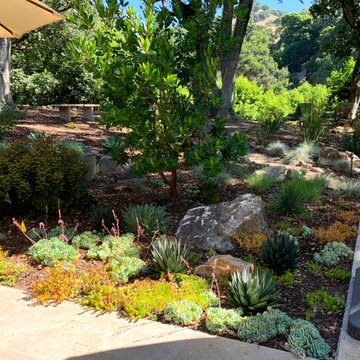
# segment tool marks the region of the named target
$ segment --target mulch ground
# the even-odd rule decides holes
[[[78,224],[79,231],[84,231],[92,228],[92,216],[96,208],[101,205],[112,206],[118,213],[130,205],[145,203],[152,203],[156,205],[166,206],[174,221],[173,232],[177,227],[179,222],[189,209],[202,204],[202,200],[199,194],[189,193],[187,189],[198,189],[199,181],[193,178],[189,170],[185,169],[180,172],[187,178],[186,183],[179,183],[178,196],[177,201],[170,201],[167,187],[153,187],[145,193],[139,193],[127,191],[115,191],[114,186],[118,180],[116,176],[100,176],[98,181],[86,190],[92,199],[92,205],[81,211],[75,211],[69,215],[63,216],[64,223],[70,227]],[[51,136],[58,140],[76,140],[98,151],[100,156],[102,152],[102,143],[105,138],[115,134],[122,135],[124,131],[108,131],[95,121],[84,120],[79,112],[74,111],[73,123],[65,123],[60,120],[56,111],[49,108],[27,109],[28,113],[25,120],[20,120],[18,124],[6,138],[8,140],[25,138],[32,132],[45,132],[46,136]],[[280,296],[281,310],[294,318],[304,318],[307,308],[303,300],[306,293],[317,290],[322,286],[327,287],[332,295],[336,293],[347,295],[349,281],[343,281],[322,277],[317,278],[306,270],[308,261],[313,261],[313,254],[322,248],[312,236],[300,240],[301,255],[299,271],[294,285],[289,288],[283,288]],[[1,248],[9,251],[12,261],[29,265],[27,271],[18,278],[16,286],[28,289],[33,281],[41,279],[45,276],[43,267],[36,264],[25,255],[30,244],[13,224],[11,218],[3,217],[0,221],[0,233],[6,234],[6,241],[0,241]],[[300,220],[285,219],[295,226],[322,227],[326,228],[336,221],[336,215],[339,210],[347,210],[354,211],[360,214],[360,207],[357,202],[347,201],[333,196],[326,192],[320,202],[311,208],[311,212]],[[342,320],[343,313],[330,313],[319,314],[311,320],[335,352]],[[221,190],[221,196],[224,201],[233,200],[236,196],[249,192],[246,184],[243,179],[237,177],[235,183]],[[24,221],[28,229],[38,226],[39,222],[46,220],[46,225],[48,229],[58,225],[56,217],[45,220],[45,213],[43,218],[33,218],[23,217],[16,219],[20,222]],[[297,141],[291,136],[292,128],[288,127],[270,140],[278,139],[292,146],[296,145]],[[341,149],[342,143],[340,133],[332,130],[325,141],[327,145],[336,146]],[[248,131],[255,124],[247,121],[240,128],[238,122],[234,122],[229,125],[230,131]],[[82,256],[75,265],[85,270],[93,264]],[[277,348],[283,348],[283,339],[274,339],[268,345]],[[268,221],[270,226],[285,220],[268,214]],[[261,194],[264,201],[268,201],[271,191],[267,191]],[[347,244],[354,250],[355,238],[347,240]],[[350,271],[352,264],[349,260],[341,264]],[[242,257],[246,255],[239,250],[231,255]],[[203,321],[197,327],[202,330],[206,329]],[[150,179],[156,179],[157,175],[151,175]]]

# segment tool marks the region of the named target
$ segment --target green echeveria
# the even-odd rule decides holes
[[[231,329],[236,331],[239,326],[241,321],[241,317],[243,313],[242,309],[234,309],[212,308],[207,309],[206,326],[208,330],[212,332],[217,334],[226,332]]]
[[[338,242],[332,242],[327,244],[326,244],[320,253],[315,253],[314,256],[314,260],[319,263],[329,265],[336,265],[341,257],[351,257],[353,256],[353,252],[346,244]]]

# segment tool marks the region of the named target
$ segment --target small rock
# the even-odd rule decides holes
[[[260,145],[256,147],[256,151],[259,153],[264,154],[266,153],[266,148],[262,145]]]
[[[197,267],[194,274],[198,276],[206,277],[211,278],[214,270],[214,266],[216,261],[215,272],[216,277],[224,275],[230,275],[237,271],[241,272],[245,269],[249,270],[254,268],[253,264],[246,262],[238,258],[236,258],[230,255],[218,255],[212,257],[207,261],[203,264]]]
[[[274,180],[282,181],[285,180],[286,167],[284,166],[268,166],[256,171],[256,174],[261,175],[265,175],[269,176]]]
[[[147,178],[141,177],[143,178],[135,178],[122,180],[117,182],[114,186],[114,190],[117,191],[130,191],[138,193],[145,193],[151,191],[151,185]]]
[[[103,156],[99,159],[99,174],[104,175],[120,174],[124,171],[124,167],[119,165],[117,165],[117,163],[111,159],[111,156],[107,155]]]
[[[344,152],[341,152],[334,148],[330,147],[324,147],[322,148],[321,148],[318,160],[318,164],[325,166],[333,166],[336,162],[337,161],[341,160],[348,159],[348,155]]]

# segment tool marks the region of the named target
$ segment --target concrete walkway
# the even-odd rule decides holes
[[[247,360],[296,360],[295,356],[289,352],[281,351],[242,342],[170,325],[144,320],[136,322],[131,322],[115,313],[100,315],[96,312],[86,311],[79,305],[69,302],[65,302],[57,306],[35,306],[21,290],[0,286],[0,360],[56,360],[60,359],[99,360],[210,360],[232,360],[236,359]]]

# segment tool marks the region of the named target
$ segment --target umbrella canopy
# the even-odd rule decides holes
[[[41,2],[37,0],[0,0],[0,37],[11,37],[20,38],[24,33],[42,26],[64,19],[64,17]]]

